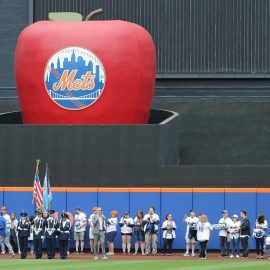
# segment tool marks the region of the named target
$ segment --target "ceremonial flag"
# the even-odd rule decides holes
[[[52,194],[50,184],[49,177],[49,173],[48,166],[46,163],[46,171],[44,180],[43,191],[43,201],[42,210],[44,211],[48,211],[46,210],[50,209],[50,204],[52,200]]]
[[[33,199],[32,203],[36,203],[36,207],[39,208],[41,208],[43,199],[43,194],[41,184],[39,178],[39,168],[40,160],[37,160],[36,163],[36,169],[34,181],[33,190]]]

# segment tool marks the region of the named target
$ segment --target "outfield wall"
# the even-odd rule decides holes
[[[178,227],[176,234],[178,234],[174,244],[174,249],[183,249],[185,245],[184,237],[185,233],[185,226],[182,222],[184,213],[188,213],[190,209],[194,209],[199,213],[206,213],[211,223],[217,223],[221,215],[221,211],[225,209],[229,210],[230,216],[237,212],[238,216],[241,210],[246,210],[251,221],[251,226],[253,228],[257,215],[262,212],[269,218],[270,192],[269,188],[258,189],[254,188],[240,189],[236,188],[154,188],[53,188],[53,197],[52,208],[59,212],[66,211],[74,213],[75,207],[78,207],[89,216],[91,208],[98,205],[103,208],[104,214],[108,217],[111,210],[119,210],[119,220],[123,211],[130,211],[132,217],[134,218],[137,209],[142,209],[145,213],[150,206],[155,207],[163,222],[167,213],[171,212]],[[23,188],[3,187],[0,190],[0,202],[8,207],[8,212],[14,211],[18,218],[20,211],[24,209],[31,215],[34,211],[34,207],[32,203],[32,187]],[[218,236],[218,231],[214,230],[209,243],[209,249],[219,249]],[[121,239],[119,231],[116,238],[116,247],[121,248]],[[250,248],[255,248],[253,237],[250,241]],[[88,230],[86,236],[86,247],[89,248]],[[71,247],[74,247],[74,241],[71,241]],[[161,245],[161,241],[159,241],[159,248]]]

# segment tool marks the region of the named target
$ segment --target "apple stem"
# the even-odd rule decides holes
[[[103,9],[100,8],[100,9],[95,10],[90,13],[86,18],[85,21],[89,21],[94,17],[103,13]]]

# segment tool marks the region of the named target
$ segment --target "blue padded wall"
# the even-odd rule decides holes
[[[105,215],[110,218],[110,211],[114,210],[118,210],[119,214],[119,221],[125,211],[130,211],[132,218],[134,218],[138,209],[142,209],[146,214],[150,206],[154,206],[161,219],[161,225],[165,218],[166,213],[171,213],[177,225],[177,237],[174,243],[174,249],[183,249],[185,246],[185,233],[186,225],[182,222],[184,213],[188,213],[191,208],[195,209],[197,213],[206,213],[211,223],[217,223],[221,216],[221,211],[225,209],[229,210],[230,217],[235,213],[239,214],[241,210],[246,209],[251,222],[251,228],[254,228],[255,221],[258,213],[263,212],[270,223],[268,210],[270,202],[270,193],[242,192],[145,192],[131,192],[127,191],[119,192],[112,192],[98,191],[96,192],[53,192],[53,199],[51,207],[60,213],[64,209],[74,214],[75,207],[80,207],[82,211],[86,213],[88,218],[93,206],[101,206]],[[23,209],[27,211],[30,216],[34,213],[34,206],[32,203],[32,192],[28,191],[20,192],[0,190],[0,203],[8,206],[8,212],[14,211],[19,219],[20,213]],[[215,230],[212,234],[208,248],[211,249],[219,249],[218,231]],[[116,248],[121,248],[121,240],[120,229],[119,226],[115,244]],[[88,230],[87,228],[85,248],[89,248],[89,243]],[[160,230],[159,239],[159,249],[162,245],[162,233]],[[250,238],[250,248],[254,250],[254,239]],[[72,236],[72,240],[69,247],[74,248],[74,240]],[[134,240],[132,245],[134,248]]]
[[[32,204],[33,193],[31,192],[21,192],[5,191],[4,194],[4,205],[6,205],[8,210],[8,213],[13,212],[15,212],[15,214],[18,220],[20,218],[20,214],[24,209],[28,214],[28,216],[33,215],[35,210],[35,208],[34,204]]]
[[[270,202],[270,193],[257,193],[257,211],[256,216],[261,213],[264,213],[268,222],[269,224],[270,222],[270,208],[269,210]]]

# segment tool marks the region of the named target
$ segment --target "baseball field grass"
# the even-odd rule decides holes
[[[156,260],[126,260],[128,261],[120,260],[97,261],[91,260],[68,260],[64,261],[58,260],[16,260],[4,259],[0,261],[0,269],[6,269],[13,270],[11,269],[30,270],[34,269],[45,270],[62,269],[66,270],[70,269],[75,270],[93,269],[128,270],[142,269],[153,270],[176,270],[180,269],[185,270],[233,270],[237,269],[252,270],[256,269],[265,270],[270,270],[270,261],[223,261],[219,260],[199,261],[167,260],[160,261]]]

